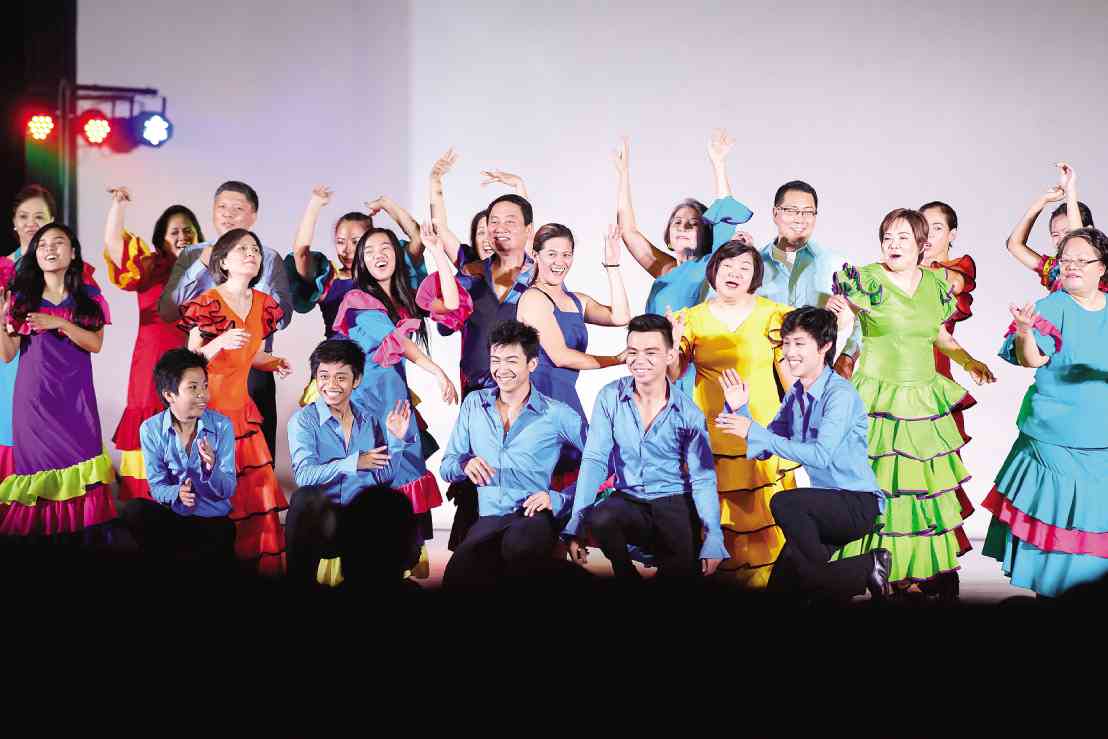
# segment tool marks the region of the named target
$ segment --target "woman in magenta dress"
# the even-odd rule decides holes
[[[139,325],[131,364],[126,407],[113,436],[113,443],[121,451],[119,496],[121,500],[150,497],[139,438],[139,428],[143,421],[163,411],[165,407],[154,386],[153,367],[166,351],[186,345],[187,335],[176,325],[162,320],[158,314],[157,305],[180,250],[204,239],[195,214],[184,205],[172,205],[156,220],[150,244],[124,228],[125,205],[133,199],[130,192],[125,186],[109,189],[113,199],[105,229],[105,257],[110,281],[122,290],[136,293],[139,311]]]
[[[107,304],[96,287],[85,282],[80,243],[69,227],[51,223],[37,231],[20,263],[11,288],[0,300],[0,355],[7,362],[20,355],[13,405],[14,472],[0,483],[0,535],[29,536],[81,533],[89,536],[116,516],[109,487],[114,477],[111,461],[104,450],[92,373],[91,354],[101,351],[104,326],[111,321]]]

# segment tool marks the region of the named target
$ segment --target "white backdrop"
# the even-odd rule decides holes
[[[213,189],[225,179],[243,179],[256,187],[262,200],[257,230],[266,244],[286,253],[313,183],[328,183],[337,191],[317,230],[319,247],[330,254],[329,229],[340,214],[386,192],[425,218],[429,166],[451,144],[462,156],[445,183],[452,227],[462,236],[473,213],[503,189],[480,188],[479,169],[500,168],[523,175],[535,206],[536,224],[559,220],[578,235],[577,261],[567,284],[606,301],[608,288],[598,262],[602,230],[614,217],[616,180],[609,156],[621,134],[632,137],[632,189],[641,228],[659,243],[665,217],[675,201],[691,195],[710,202],[714,189],[704,145],[712,128],[724,126],[740,141],[729,162],[735,195],[756,212],[747,228],[762,245],[774,235],[770,211],[775,187],[791,178],[807,179],[821,194],[816,239],[862,264],[877,258],[876,227],[887,210],[940,198],[954,205],[962,222],[953,254],[971,253],[980,268],[973,319],[958,326],[957,339],[998,373],[997,385],[971,389],[979,404],[967,414],[970,498],[981,501],[1015,434],[1014,418],[1031,372],[1002,364],[995,354],[1008,321],[1006,304],[1042,296],[1035,277],[1008,257],[1003,241],[1028,204],[1053,181],[1052,162],[1067,158],[1078,172],[1081,197],[1108,224],[1104,179],[1108,158],[1101,131],[1108,109],[1100,76],[1108,61],[1102,39],[1107,13],[1100,2],[1042,4],[863,2],[762,7],[695,2],[681,4],[493,3],[318,1],[307,6],[243,0],[236,2],[80,3],[79,81],[157,87],[169,96],[176,137],[162,149],[115,155],[85,150],[80,154],[80,232],[87,258],[104,273],[100,242],[110,183],[128,184],[137,196],[127,223],[148,237],[157,214],[174,201],[192,206],[208,230]],[[137,320],[134,298],[108,286],[115,321],[94,364],[104,431],[109,439],[125,402],[125,383]],[[278,385],[281,420],[289,415],[308,376],[307,355],[322,333],[319,314],[298,315],[276,344],[297,366],[294,376]],[[445,446],[455,413],[443,408],[430,377],[414,367],[408,372],[436,438]],[[650,281],[629,256],[623,259],[633,309],[642,309]],[[587,410],[600,386],[622,373],[615,368],[581,375],[578,387]],[[433,334],[433,358],[455,377],[459,342]],[[590,351],[611,354],[622,347],[622,330],[590,328]],[[283,437],[277,467],[287,490],[292,487]],[[1049,249],[1045,217],[1035,229],[1032,246]],[[983,534],[988,515],[980,512],[968,522],[971,535]],[[436,523],[447,525],[452,507],[437,510]]]

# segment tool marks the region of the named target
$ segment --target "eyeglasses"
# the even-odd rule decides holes
[[[1083,269],[1089,265],[1100,261],[1102,260],[1096,259],[1085,260],[1077,259],[1060,259],[1056,261],[1061,268],[1076,267]]]
[[[817,214],[817,210],[813,209],[798,209],[790,207],[776,207],[775,209],[782,213],[786,216],[791,218],[800,217],[805,220],[810,220],[815,218]]]

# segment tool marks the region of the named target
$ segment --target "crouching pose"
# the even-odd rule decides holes
[[[837,548],[872,532],[885,503],[867,456],[868,414],[854,386],[831,370],[832,352],[837,340],[836,316],[830,310],[807,306],[792,311],[784,317],[781,330],[783,356],[791,374],[797,378],[768,429],[750,419],[747,386],[732,369],[719,378],[730,410],[714,419],[718,428],[747,440],[747,456],[752,459],[776,455],[805,465],[812,487],[779,492],[771,501],[771,510],[786,539],[770,578],[768,590],[779,592],[802,592],[824,598],[849,598],[868,589],[876,598],[886,595],[891,559],[888,549],[880,549],[832,562],[828,561]]]
[[[574,409],[537,391],[531,384],[531,375],[538,365],[539,337],[534,328],[510,319],[497,325],[489,335],[489,372],[497,387],[472,391],[462,403],[458,419],[440,466],[439,476],[451,483],[468,479],[478,487],[479,516],[449,561],[442,580],[445,587],[489,587],[504,578],[550,574],[557,565],[553,553],[561,526],[573,502],[573,486],[559,492],[548,489],[563,443],[580,452],[585,446],[586,424]]]
[[[713,575],[720,562],[728,557],[721,528],[717,483],[704,415],[692,400],[667,379],[667,366],[676,359],[671,322],[661,315],[647,314],[629,321],[625,360],[632,375],[606,385],[598,395],[591,420],[572,515],[564,531],[573,561],[585,565],[588,554],[583,538],[586,528],[611,563],[616,577],[638,579],[628,548],[629,544],[652,553],[662,576]],[[599,485],[609,476],[609,466],[615,469],[614,492],[595,506]]]

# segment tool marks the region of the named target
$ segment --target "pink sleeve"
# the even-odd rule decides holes
[[[434,302],[442,300],[442,292],[438,273],[433,273],[423,280],[418,289],[416,297],[416,302],[418,306],[429,313],[432,320],[445,326],[454,331],[460,330],[473,312],[473,304],[472,299],[468,292],[455,277],[451,277],[457,283],[459,298],[459,307],[451,311],[434,311]]]
[[[402,319],[394,330],[386,336],[371,357],[372,361],[382,367],[389,367],[394,365],[404,358],[404,347],[403,338],[417,332],[422,321],[414,319]]]

